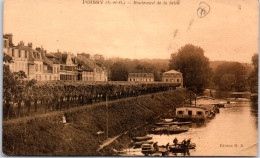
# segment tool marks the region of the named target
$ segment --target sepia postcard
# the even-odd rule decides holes
[[[2,138],[2,153],[7,156],[210,156],[258,156],[258,76],[259,2],[255,0],[116,0],[4,0],[3,5],[3,22],[2,55],[3,59]]]

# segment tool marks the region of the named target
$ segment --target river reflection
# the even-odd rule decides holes
[[[240,102],[232,104],[229,108],[221,108],[219,113],[212,119],[205,122],[194,123],[188,127],[190,127],[189,131],[184,133],[171,135],[159,135],[149,134],[149,136],[152,136],[154,142],[158,142],[158,145],[165,145],[168,143],[173,144],[173,140],[175,137],[180,141],[191,138],[192,143],[196,143],[196,149],[192,150],[189,150],[189,153],[185,153],[185,155],[196,156],[256,156],[257,152],[258,134],[258,108],[257,104],[250,102]],[[140,148],[138,149],[129,149],[127,153],[128,156],[143,156]],[[185,156],[179,153],[177,156]],[[169,154],[169,156],[174,156],[174,154]]]

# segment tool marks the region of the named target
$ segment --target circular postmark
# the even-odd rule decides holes
[[[210,11],[210,6],[208,4],[204,2],[200,2],[199,5],[199,6],[197,10],[197,16],[200,18],[202,18],[206,16]]]

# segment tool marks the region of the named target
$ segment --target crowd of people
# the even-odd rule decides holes
[[[186,142],[186,139],[185,139],[179,144],[178,145],[178,140],[175,136],[175,139],[173,141],[175,147],[179,146],[184,147],[188,147],[191,143],[191,139],[189,138]]]
[[[186,148],[190,146],[189,145],[191,144],[191,140],[190,137],[187,141],[185,138],[181,143],[179,143],[177,138],[175,136],[175,139],[173,141],[173,145],[176,147]],[[155,142],[153,145],[154,151],[159,151],[159,147],[158,142]],[[170,146],[170,145],[168,142],[166,146],[165,146],[168,151]]]

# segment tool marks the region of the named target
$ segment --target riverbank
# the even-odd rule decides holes
[[[104,102],[97,105],[84,106],[67,110],[65,111],[39,117],[33,117],[12,121],[3,122],[3,153],[7,155],[32,155],[36,156],[43,155],[65,155],[69,156],[76,155],[80,156],[89,155],[109,155],[112,148],[105,148],[104,150],[98,151],[97,150],[106,139],[106,106]],[[118,100],[109,103],[108,107],[108,136],[111,138],[133,129],[147,122],[151,122],[156,118],[160,117],[164,118],[173,116],[175,107],[182,104],[184,100],[188,98],[188,92],[182,89],[171,91],[163,92]],[[63,113],[66,117],[67,124],[62,124],[62,119]],[[104,131],[103,135],[96,136],[97,131]],[[121,138],[120,141],[124,141],[124,136],[123,134]],[[127,136],[125,139],[130,139]]]

